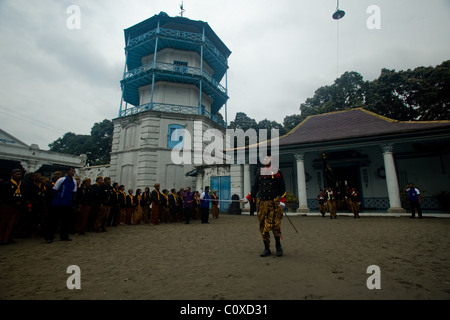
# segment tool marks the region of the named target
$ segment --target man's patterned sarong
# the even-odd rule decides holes
[[[279,204],[279,200],[263,200],[257,199],[256,208],[259,222],[260,230],[262,236],[265,241],[270,238],[269,231],[280,231],[281,227],[281,220],[283,216],[283,211]]]

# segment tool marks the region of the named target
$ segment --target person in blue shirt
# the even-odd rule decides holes
[[[72,241],[69,237],[69,231],[71,223],[74,196],[77,191],[77,183],[74,177],[75,171],[75,167],[68,167],[66,171],[66,176],[58,179],[53,188],[52,210],[51,211],[47,228],[45,235],[45,239],[47,243],[52,243],[54,238],[54,234],[57,230],[59,225],[60,241]]]
[[[417,210],[419,219],[422,219],[422,211],[420,205],[421,200],[420,191],[416,188],[414,187],[412,183],[410,183],[405,187],[405,191],[407,192],[411,210],[411,218],[415,218],[415,211]]]
[[[210,223],[208,222],[209,218],[209,212],[210,198],[209,191],[210,187],[208,186],[206,186],[204,191],[200,196],[201,205],[200,203],[201,209],[200,207],[201,213],[201,223]]]

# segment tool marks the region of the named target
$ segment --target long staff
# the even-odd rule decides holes
[[[297,229],[287,214],[286,210],[284,208],[283,211],[288,220],[296,232],[298,236],[299,234],[299,233]]]

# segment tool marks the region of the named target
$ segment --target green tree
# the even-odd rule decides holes
[[[283,121],[283,126],[286,133],[290,132],[293,129],[303,120],[301,116],[302,115],[293,114],[295,115],[286,116]]]
[[[251,128],[255,129],[256,130],[258,129],[257,122],[253,119],[249,117],[243,112],[237,112],[235,118],[235,120],[231,121],[228,127],[232,129],[241,129],[245,131]]]
[[[273,129],[277,129],[278,131],[278,135],[281,136],[285,134],[286,132],[283,126],[275,121],[271,121],[267,119],[265,119],[257,123],[258,130],[261,129],[266,129],[267,131],[267,138],[270,139],[271,139],[271,130]]]
[[[91,134],[92,142],[90,152],[90,158],[92,161],[92,165],[102,165],[110,163],[110,155],[112,146],[112,142],[114,127],[112,122],[106,119],[99,123],[95,123],[91,130]]]
[[[85,154],[91,144],[91,137],[88,135],[78,135],[72,132],[68,132],[62,136],[64,137],[59,138],[53,142],[49,144],[50,151],[52,151],[66,154],[77,155]]]
[[[422,67],[414,69],[413,73],[417,92],[416,93],[415,99],[417,106],[418,120],[446,120],[450,119],[450,59],[433,68],[431,67]]]
[[[368,83],[364,81],[362,76],[356,72],[345,72],[340,78],[336,79],[333,85],[329,86],[324,86],[317,89],[313,97],[307,99],[300,107],[300,119],[302,120],[311,115],[319,114],[344,110],[351,108],[360,107],[364,106]]]
[[[110,160],[110,155],[112,143],[113,125],[111,121],[105,119],[100,123],[95,123],[91,130],[91,135],[80,135],[70,132],[68,132],[53,142],[49,144],[49,150],[51,151],[74,155],[87,154],[87,164],[91,166],[94,165],[101,165],[108,164]]]
[[[405,78],[406,74],[404,73],[395,72],[395,70],[382,69],[380,76],[369,84],[366,99],[366,109],[386,117],[402,121],[409,120],[414,117],[412,107],[407,105],[408,97],[408,91],[405,85]]]
[[[364,81],[362,76],[356,72],[346,72],[340,78],[336,79],[333,85],[320,87],[316,90],[313,97],[307,99],[300,107],[300,115],[298,120],[302,121],[308,116],[353,108],[362,107],[381,115],[394,119],[403,121],[420,120],[450,120],[450,59],[435,67],[419,67],[412,70],[400,71],[382,69],[379,77],[371,82]]]

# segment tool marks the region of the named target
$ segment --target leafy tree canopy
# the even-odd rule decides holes
[[[316,90],[314,96],[307,99],[300,107],[300,119],[302,120],[311,115],[362,107],[381,115],[394,119],[403,121],[422,120],[450,120],[450,59],[435,67],[419,67],[412,70],[400,71],[382,69],[379,77],[371,82],[363,80],[362,76],[356,72],[346,72],[331,85],[322,87]]]
[[[91,130],[91,135],[80,135],[70,132],[68,132],[53,142],[49,144],[50,151],[58,152],[67,154],[76,155],[87,154],[87,165],[93,166],[94,165],[102,165],[110,163],[110,155],[112,143],[113,127],[112,121],[106,119],[99,123],[95,123]]]

